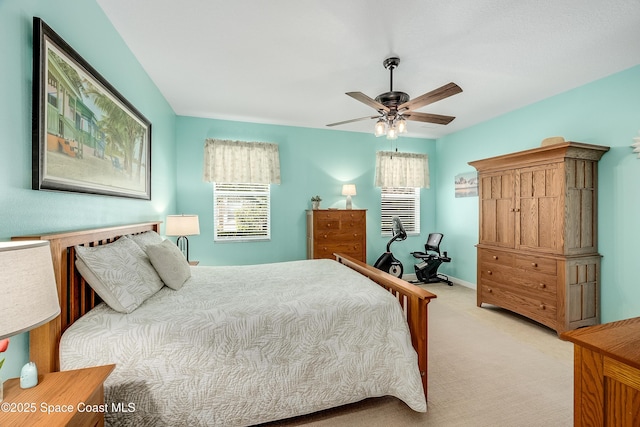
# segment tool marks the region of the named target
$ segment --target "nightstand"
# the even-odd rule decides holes
[[[103,366],[68,371],[49,373],[39,376],[39,383],[34,387],[27,389],[20,389],[19,378],[7,380],[4,384],[4,399],[0,404],[0,426],[44,426],[48,427],[69,425],[94,427],[104,425],[104,413],[112,408],[105,407],[103,383],[116,366],[112,364]]]

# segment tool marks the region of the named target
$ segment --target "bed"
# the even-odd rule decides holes
[[[41,239],[50,241],[62,312],[59,318],[31,332],[31,358],[43,373],[116,362],[116,369],[105,383],[106,401],[134,402],[137,409],[134,414],[106,413],[106,420],[113,425],[173,425],[186,422],[191,425],[247,425],[287,418],[383,395],[396,396],[417,412],[426,410],[427,382],[427,305],[435,295],[353,259],[337,254],[335,260],[305,260],[259,266],[213,267],[192,267],[190,276],[178,292],[165,285],[129,314],[119,313],[108,307],[87,284],[76,268],[76,247],[95,247],[114,243],[123,236],[135,236],[159,230],[159,221],[139,224],[34,236],[21,236],[13,239]]]

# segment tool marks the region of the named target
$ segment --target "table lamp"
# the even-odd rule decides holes
[[[186,215],[171,215],[167,216],[166,227],[166,236],[179,236],[176,243],[185,256],[188,262],[189,260],[189,249],[188,238],[185,236],[200,235],[198,215]]]
[[[346,209],[352,209],[352,203],[351,196],[355,196],[357,194],[356,191],[356,185],[354,184],[344,184],[342,187],[342,195],[343,195],[347,196],[346,201]]]
[[[30,240],[22,241],[0,242],[0,340],[25,332],[45,324],[60,315],[60,308],[50,248],[48,241]],[[37,372],[34,380],[32,377],[25,388],[37,385]]]

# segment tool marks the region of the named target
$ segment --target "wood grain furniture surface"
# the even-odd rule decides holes
[[[327,209],[307,210],[307,259],[334,258],[334,253],[339,253],[347,255],[366,263],[366,210],[357,209],[349,210]]]
[[[640,317],[564,332],[560,337],[574,343],[574,426],[636,427],[640,425]]]
[[[37,365],[41,373],[59,371],[58,349],[61,334],[74,322],[101,301],[75,268],[75,245],[87,245],[96,246],[112,242],[122,235],[140,233],[151,230],[158,232],[160,222],[149,222],[139,224],[39,235],[13,237],[12,240],[27,240],[38,239],[50,241],[56,279],[61,307],[61,315],[47,324],[30,331],[30,357]],[[428,316],[427,304],[437,296],[416,286],[374,268],[359,260],[344,254],[337,254],[333,256],[343,264],[368,277],[392,293],[403,307],[408,323],[413,345],[418,355],[420,372],[422,376],[425,397],[427,394],[427,354],[428,332],[427,326]]]
[[[0,412],[0,426],[24,427],[46,426],[44,427],[63,426],[94,427],[104,425],[104,413],[113,408],[104,406],[104,392],[103,383],[115,367],[115,364],[68,371],[49,373],[39,375],[39,382],[36,386],[26,389],[20,389],[19,378],[7,380],[4,385],[4,398]]]
[[[566,142],[472,162],[468,163],[477,169],[479,190],[479,241],[477,253],[477,306],[487,303],[499,306],[528,317],[559,332],[596,324],[600,322],[599,291],[600,257],[597,247],[597,168],[599,159],[610,148],[575,142]]]

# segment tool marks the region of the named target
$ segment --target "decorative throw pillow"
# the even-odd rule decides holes
[[[188,262],[181,251],[175,244],[168,240],[164,240],[161,244],[147,246],[147,254],[153,266],[156,270],[163,282],[169,287],[175,290],[179,290],[191,275],[191,270]]]
[[[144,252],[138,245],[128,238],[124,236],[112,243],[95,247],[75,246],[77,259],[76,266],[78,270],[89,284],[102,299],[107,304],[114,310],[125,313],[130,313],[143,303],[147,299],[163,287],[163,283]]]
[[[163,238],[159,234],[154,231],[147,231],[142,233],[136,234],[130,234],[126,236],[134,242],[146,253],[147,246],[152,245],[159,244],[163,242]]]

